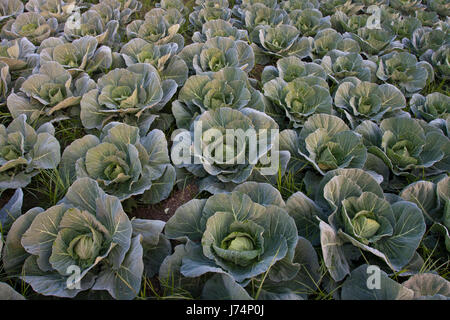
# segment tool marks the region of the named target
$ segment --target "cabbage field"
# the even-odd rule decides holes
[[[376,300],[450,299],[450,3],[446,0],[215,0],[100,0],[0,0],[0,299],[93,299],[144,300],[171,299],[246,300]]]

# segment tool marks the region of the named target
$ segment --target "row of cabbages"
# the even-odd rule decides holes
[[[9,111],[13,119],[7,126],[0,124],[0,190],[17,189],[0,214],[2,233],[6,240],[2,253],[3,267],[8,276],[26,281],[39,294],[63,297],[97,297],[106,290],[115,299],[132,299],[139,295],[142,277],[158,277],[162,288],[204,299],[305,299],[321,290],[338,299],[377,299],[449,298],[450,283],[435,273],[422,273],[425,264],[417,249],[424,242],[446,260],[450,249],[450,143],[448,135],[450,96],[439,92],[426,93],[431,83],[448,87],[450,47],[447,18],[450,8],[446,1],[390,1],[242,0],[231,8],[226,0],[198,0],[191,13],[181,0],[163,1],[136,20],[143,5],[137,0],[89,2],[52,0],[1,0],[0,89],[2,108]],[[200,148],[207,149],[211,143],[209,129],[280,130],[273,138],[256,137],[267,145],[256,153],[257,163],[220,163],[221,155],[212,161],[177,163],[174,156],[194,160],[195,119],[202,122]],[[189,181],[213,195],[183,204],[168,222],[128,218],[120,202],[133,197],[147,204],[156,204],[167,198],[176,184],[180,187]],[[72,184],[64,198],[53,207],[22,212],[23,192],[40,170],[55,169]],[[79,121],[87,134],[61,150],[54,128],[61,121]],[[381,267],[381,287],[373,289],[366,286],[371,264]],[[283,176],[303,188],[286,199],[282,198]],[[264,174],[263,158],[278,157],[280,167],[275,175]],[[0,283],[3,297],[22,298],[5,283]],[[231,148],[225,136],[214,144]],[[248,143],[235,152],[249,156]],[[374,28],[373,16],[379,14],[379,29]],[[172,251],[171,239],[180,242]],[[390,279],[394,272],[402,281]]]

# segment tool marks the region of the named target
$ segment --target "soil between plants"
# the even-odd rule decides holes
[[[177,190],[172,193],[169,198],[156,205],[151,205],[139,206],[131,212],[130,216],[143,219],[160,220],[167,222],[173,215],[178,207],[193,199],[198,193],[198,188],[196,185],[190,184],[182,190]]]

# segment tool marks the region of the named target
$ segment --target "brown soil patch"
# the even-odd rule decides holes
[[[10,189],[6,190],[0,195],[0,209],[4,207],[3,206],[7,204],[7,203],[13,195],[15,191],[16,190]]]
[[[156,205],[138,206],[130,215],[137,218],[156,220],[168,221],[173,215],[178,207],[182,205],[195,197],[198,193],[198,188],[195,184],[190,184],[182,190],[178,190],[173,192],[169,198]]]
[[[259,64],[255,64],[254,68],[251,70],[250,75],[250,76],[259,81],[261,81],[261,77],[263,70],[265,66]]]

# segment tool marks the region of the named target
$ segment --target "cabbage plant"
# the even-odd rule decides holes
[[[203,0],[198,2],[198,6],[194,7],[194,11],[190,13],[189,17],[189,21],[192,26],[198,31],[202,29],[203,25],[209,21],[221,19],[232,23],[232,12],[229,8],[228,0]]]
[[[266,172],[261,169],[277,164],[268,162],[278,160],[277,171],[279,167],[283,173],[289,158],[289,152],[280,152],[275,148],[278,137],[278,126],[274,120],[264,113],[250,108],[244,108],[240,110],[224,107],[203,112],[196,118],[189,131],[184,129],[177,131],[173,138],[173,143],[171,151],[171,157],[176,167],[198,179],[199,188],[214,193],[224,192],[233,188],[238,184],[248,181],[263,180],[271,182],[271,180],[276,174],[268,170]],[[246,136],[246,133],[253,134],[256,141],[249,142],[250,136]],[[177,178],[181,178],[182,172],[177,173]]]
[[[180,13],[184,14],[184,15],[188,13],[189,10],[188,9],[184,4],[182,0],[162,0],[158,3],[155,3],[155,7],[157,8],[161,8],[166,10],[171,9],[177,9]]]
[[[364,6],[365,5],[357,2],[358,1],[344,0],[323,0],[325,1],[320,1],[320,5],[319,9],[321,10],[323,14],[327,15],[331,15],[332,14],[336,11],[341,11],[347,15],[356,15],[358,11],[360,11]]]
[[[9,72],[9,66],[5,63],[0,61],[0,105],[4,104],[9,93],[11,81],[11,76]]]
[[[138,63],[125,68],[116,68],[100,78],[97,82],[97,87],[84,94],[80,102],[81,110],[80,115],[83,126],[89,129],[95,128],[100,129],[108,122],[117,119],[121,119],[127,123],[132,124],[138,124],[144,134],[147,132],[151,123],[150,120],[155,119],[148,113],[155,113],[161,110],[164,106],[171,98],[176,91],[177,85],[175,81],[171,79],[161,80],[156,69],[152,65],[145,63]]]
[[[122,200],[128,199],[132,196],[143,194],[143,201],[150,203],[156,203],[166,198],[171,192],[174,181],[174,171],[169,158],[166,139],[162,131],[155,129],[144,136],[139,136],[139,129],[123,123],[113,122],[103,128],[100,139],[93,135],[87,135],[74,141],[64,150],[61,160],[60,170],[63,175],[73,181],[77,178],[88,177],[95,180],[106,193],[113,195]]]
[[[320,5],[320,4],[319,0],[307,0],[303,1],[291,0],[284,0],[280,2],[280,6],[288,12],[290,12],[294,10],[315,9],[319,9]]]
[[[278,58],[289,56],[296,56],[300,58],[304,58],[310,56],[313,39],[308,37],[300,37],[300,32],[293,26],[285,24],[282,24],[276,27],[272,27],[267,25],[260,25],[252,32],[253,36],[251,37],[252,47],[259,63],[264,65],[268,63],[271,56]]]
[[[328,85],[324,79],[313,76],[307,76],[305,77],[297,78],[288,83],[280,78],[276,78],[265,83],[263,87],[264,94],[279,110],[283,114],[287,117],[294,128],[301,127],[306,119],[315,113],[326,113],[330,114],[332,110],[332,99],[329,93]]]
[[[445,79],[446,79],[450,78],[450,44],[443,46],[434,52],[431,57],[431,64],[433,65],[434,69],[439,77]]]
[[[73,5],[69,1],[57,0],[30,0],[26,3],[25,7],[28,12],[34,12],[39,14],[46,19],[52,18],[56,18],[59,23],[62,23],[66,21],[72,13],[73,9]]]
[[[250,279],[269,271],[270,268],[283,270],[292,266],[298,235],[294,221],[283,208],[283,201],[278,191],[274,188],[266,184],[255,184],[244,184],[237,188],[231,193],[214,195],[206,199],[195,199],[190,201],[177,209],[174,215],[166,224],[165,233],[168,238],[188,242],[181,264],[181,274],[186,277],[199,277],[207,272],[228,274],[236,281],[246,285]],[[268,280],[289,280],[288,276],[282,272],[277,275],[269,272]]]
[[[21,38],[25,37],[31,42],[36,45],[38,45],[44,40],[51,36],[56,32],[58,25],[57,19],[53,18],[46,19],[38,13],[30,12],[26,12],[21,14],[20,14],[14,19],[9,20],[2,28],[2,35],[7,38],[12,40]]]
[[[334,50],[339,50],[346,53],[349,52],[358,53],[361,51],[360,47],[356,41],[350,38],[345,38],[338,32],[330,28],[320,30],[314,37],[313,54],[313,58],[322,58]]]
[[[0,2],[0,22],[2,22],[12,17],[15,17],[24,12],[24,5],[22,1],[18,0],[3,0],[1,1]]]
[[[350,33],[348,36],[357,41],[361,49],[365,53],[369,56],[374,55],[382,55],[390,52],[394,50],[403,48],[402,43],[398,41],[395,41],[396,35],[389,32],[389,31],[381,29],[372,29],[365,27],[358,29],[356,33]]]
[[[448,171],[448,153],[450,146],[450,140],[439,131],[428,125],[421,123],[417,120],[406,117],[391,117],[383,120],[379,126],[372,122],[367,120],[357,127],[356,131],[362,135],[369,152],[380,158],[389,168],[396,175],[413,175],[414,170],[423,170],[427,168],[432,168],[438,171]]]
[[[439,14],[440,16],[445,17],[450,15],[450,7],[449,3],[444,0],[428,0],[427,2],[427,6],[432,10]]]
[[[128,39],[136,38],[140,38],[152,43],[159,45],[173,42],[178,45],[178,50],[182,49],[184,45],[184,40],[183,36],[177,33],[180,27],[180,24],[173,24],[169,23],[164,15],[150,15],[146,14],[145,20],[135,20],[126,26],[126,32]]]
[[[90,10],[93,10],[97,12],[101,15],[104,22],[106,23],[111,20],[115,20],[119,21],[121,25],[125,25],[129,23],[131,19],[133,14],[139,11],[142,7],[142,2],[135,0],[120,0],[104,0],[90,7]]]
[[[233,40],[227,37],[214,37],[204,43],[194,43],[187,46],[181,51],[179,55],[186,63],[192,73],[201,74],[205,74],[217,72],[226,67],[236,67],[241,69],[248,73],[252,70],[255,64],[255,58],[253,50],[246,42],[239,40]]]
[[[394,84],[400,88],[406,95],[411,95],[423,89],[426,85],[426,84],[434,79],[434,72],[432,67],[428,62],[422,61],[418,62],[416,56],[407,52],[392,52],[379,58],[376,74],[380,80]]]
[[[299,30],[302,35],[307,37],[316,35],[318,31],[332,27],[331,26],[330,17],[324,17],[320,11],[316,9],[306,9],[302,10],[294,10],[289,13],[289,24],[293,25]]]
[[[286,24],[290,21],[286,11],[282,9],[268,7],[261,3],[255,3],[247,8],[244,12],[243,24],[245,28],[249,32],[251,37],[253,37],[252,31],[257,27],[264,25],[272,27],[276,27],[282,24]]]
[[[68,41],[72,41],[86,36],[95,36],[99,44],[106,45],[113,45],[119,43],[119,36],[118,32],[119,26],[119,21],[114,19],[112,20],[104,21],[100,13],[94,10],[89,10],[81,14],[80,21],[80,26],[78,29],[77,24],[73,23],[73,24],[66,23],[64,27],[64,36]]]
[[[364,120],[370,120],[378,123],[386,114],[391,114],[406,107],[406,99],[400,90],[394,86],[389,84],[383,84],[379,85],[368,81],[362,81],[354,77],[350,77],[340,84],[335,94],[334,101],[335,106],[341,110],[352,125],[353,126]]]
[[[390,278],[388,274],[380,269],[379,288],[375,288],[369,289],[367,284],[370,280],[371,266],[364,264],[352,271],[348,279],[342,285],[342,289],[341,296],[342,300],[448,300],[450,296],[450,282],[438,275],[430,272],[419,273],[415,274],[401,284]]]
[[[353,131],[346,125],[344,121],[335,116],[326,114],[316,114],[309,117],[298,134],[295,130],[285,130],[280,133],[280,139],[283,145],[288,146],[287,150],[291,153],[291,159],[303,159],[322,175],[331,170],[342,168],[362,168],[365,163],[367,156],[367,151],[359,134]]]
[[[34,117],[45,116],[50,118],[61,117],[67,118],[72,114],[79,114],[79,110],[72,111],[67,109],[79,105],[83,95],[96,87],[95,82],[86,74],[82,74],[74,79],[65,68],[56,61],[51,61],[42,65],[38,73],[33,74],[24,81],[20,89],[22,93],[16,94],[11,94],[8,99],[8,107],[13,116],[23,113],[30,115],[30,120],[35,120]]]
[[[425,222],[422,212],[416,204],[406,201],[399,201],[392,204],[387,201],[379,184],[368,172],[360,169],[337,169],[326,174],[321,181],[316,192],[316,202],[331,213],[325,221],[321,220],[319,224],[322,251],[325,263],[332,278],[337,281],[342,280],[350,271],[350,260],[349,251],[344,249],[344,245],[348,244],[369,252],[383,260],[393,271],[398,271],[405,267],[413,257],[425,231]]]
[[[333,82],[340,83],[345,81],[349,77],[355,77],[362,81],[371,81],[376,69],[376,65],[373,61],[365,60],[358,53],[352,52],[345,52],[338,50],[332,50],[321,60],[321,65]]]
[[[401,17],[397,18],[395,23],[389,26],[393,33],[397,34],[397,39],[402,39],[402,44],[405,38],[411,39],[414,31],[422,27],[422,24],[420,20],[414,17],[408,16],[406,17]]]
[[[215,37],[227,37],[233,40],[244,40],[248,37],[247,32],[248,31],[239,29],[234,26],[229,22],[221,19],[206,21],[202,26],[202,31],[197,31],[193,34],[192,39],[193,42],[201,42],[203,43]]]
[[[139,38],[136,38],[131,40],[123,46],[120,51],[126,65],[129,66],[139,63],[148,63],[155,67],[158,72],[161,79],[166,80],[172,79],[176,82],[178,86],[182,86],[187,79],[189,70],[187,64],[177,55],[178,49],[178,45],[175,43],[170,43],[158,45],[151,43]]]
[[[20,77],[25,77],[32,73],[34,68],[39,64],[39,56],[35,52],[36,48],[26,37],[18,39],[13,40],[9,40],[3,39],[0,43],[0,62],[6,63],[9,67],[9,71],[15,78]]]
[[[158,248],[159,238],[165,223],[161,221],[135,219],[131,222],[123,210],[118,198],[105,194],[95,181],[88,178],[83,178],[76,181],[68,190],[66,195],[60,203],[45,210],[38,208],[31,209],[17,219],[12,226],[7,236],[3,261],[4,266],[9,275],[17,277],[29,284],[35,291],[43,295],[72,298],[83,291],[106,290],[114,299],[133,299],[139,292],[144,269],[151,274],[151,264],[158,264],[170,244],[166,242]],[[143,260],[143,253],[153,248],[153,255],[148,255]],[[79,277],[70,277],[75,269],[80,271]]]
[[[286,82],[290,82],[298,78],[303,78],[309,76],[317,77],[326,80],[328,76],[321,66],[313,62],[310,63],[302,61],[300,58],[293,56],[282,58],[277,60],[276,66],[272,66],[268,65],[264,69],[261,76],[261,82],[264,84],[269,81],[276,78],[280,78]]]
[[[85,36],[70,42],[65,42],[60,38],[51,38],[44,40],[39,49],[40,53],[40,65],[53,61],[57,62],[66,69],[73,75],[76,75],[82,72],[85,72],[91,75],[92,74],[105,72],[111,67],[113,60],[111,48],[105,45],[99,46],[96,37],[90,36]]]
[[[181,26],[185,23],[186,20],[184,15],[177,9],[173,8],[166,9],[158,8],[153,8],[145,14],[144,19],[144,20],[148,20],[152,16],[162,16],[169,24],[170,25],[177,25],[177,24]]]
[[[428,122],[435,120],[439,118],[446,119],[450,114],[450,97],[444,94],[437,92],[429,94],[425,97],[419,94],[414,94],[410,100],[410,106],[411,110],[417,118],[425,119]]]
[[[343,12],[338,10],[330,17],[331,25],[336,31],[343,33],[347,32],[351,32],[355,33],[358,32],[358,29],[365,27],[367,24],[368,15],[358,15],[348,16]]]
[[[443,236],[446,249],[450,252],[450,181],[450,177],[446,176],[436,183],[422,180],[413,183],[407,186],[400,192],[399,196],[404,200],[414,202],[422,211],[426,221],[431,227],[431,231],[442,235]]]
[[[26,186],[31,182],[31,178],[37,175],[41,169],[55,169],[60,161],[60,145],[58,141],[54,136],[54,127],[49,123],[44,124],[36,130],[26,123],[27,117],[22,114],[16,118],[6,127],[0,123],[0,190],[22,188]]]
[[[175,118],[178,128],[189,129],[192,123],[197,116],[208,110],[215,110],[224,107],[240,110],[244,108],[251,108],[264,111],[264,104],[262,94],[251,86],[247,74],[239,68],[234,68],[228,67],[209,75],[194,75],[189,78],[179,92],[177,100],[172,103],[172,112]]]
[[[447,33],[442,30],[438,29],[434,29],[429,27],[423,27],[415,30],[412,35],[410,39],[406,38],[402,39],[406,49],[411,53],[415,54],[421,60],[430,62],[432,54],[443,46],[450,44],[450,38]]]

